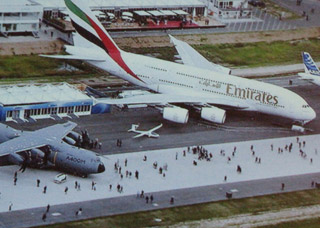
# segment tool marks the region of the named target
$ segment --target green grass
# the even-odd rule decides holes
[[[174,61],[174,55],[178,54],[177,53],[175,48],[173,47],[161,47],[143,48],[138,48],[124,47],[123,49],[126,51],[138,54],[146,55],[150,54],[155,55],[154,57],[161,59],[170,61]]]
[[[41,56],[33,55],[26,56],[20,55],[22,56],[0,56],[0,79],[7,78],[7,79],[14,78],[33,78],[37,77],[60,76],[67,76],[78,75],[76,76],[91,74],[97,74],[97,71],[78,61],[67,61],[67,63],[75,67],[80,70],[70,72],[70,71],[58,69],[64,66],[65,61],[40,57]]]
[[[274,225],[262,226],[258,228],[319,228],[320,226],[320,218],[314,218],[312,219],[308,219],[299,221],[285,222]]]
[[[193,47],[209,60],[209,61],[227,66],[240,67],[254,67],[265,66],[280,65],[302,63],[301,52],[306,51],[310,53],[315,61],[320,61],[320,39],[310,39],[308,40],[286,41],[280,41],[268,43],[267,42],[247,43],[223,44],[218,44],[214,45],[210,44],[202,45],[194,45]],[[140,54],[155,53],[159,54],[158,58],[173,61],[174,60],[173,56],[177,54],[174,47],[163,47],[161,48],[142,48],[136,49],[132,48],[128,48],[129,51]]]
[[[241,199],[231,200],[181,207],[159,210],[121,215],[95,219],[84,221],[52,225],[51,228],[73,227],[94,228],[110,228],[115,227],[120,228],[139,227],[162,226],[167,226],[183,222],[197,221],[203,219],[225,218],[225,217],[242,214],[255,214],[272,210],[278,210],[288,208],[320,204],[320,190],[307,190],[296,192],[279,194]],[[155,222],[154,218],[160,218],[162,222]]]
[[[311,39],[309,40],[303,40],[286,42],[280,41],[270,43],[262,42],[242,44],[243,43],[230,44],[208,45],[195,46],[195,48],[209,60],[216,63],[223,63],[228,65],[241,67],[245,66],[252,67],[278,65],[302,63],[301,52],[306,51],[310,53],[315,61],[320,60],[320,39]]]
[[[310,52],[315,61],[320,61],[320,39],[308,39],[310,40],[286,41],[280,41],[268,43],[264,42],[252,43],[244,43],[208,45],[196,45],[193,47],[210,61],[227,66],[238,67],[252,67],[267,66],[289,64],[302,63],[301,52],[306,51]],[[93,68],[79,61],[67,61],[67,63],[79,69],[79,71],[75,71],[57,70],[64,65],[64,60],[59,60],[44,58],[34,55],[28,56],[0,56],[0,74],[1,82],[6,82],[13,83],[16,81],[25,81],[40,80],[41,82],[64,81],[71,79],[82,78],[98,77],[107,74],[104,72],[100,72]],[[174,55],[177,53],[174,47],[142,48],[127,48],[124,49],[133,53],[144,54],[151,54],[157,58],[174,61]]]

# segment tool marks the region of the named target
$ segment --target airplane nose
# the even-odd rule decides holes
[[[316,118],[316,112],[312,109],[311,108],[310,115],[310,121]]]
[[[312,108],[308,113],[306,120],[305,119],[305,124],[310,122],[316,118],[316,113]]]
[[[101,173],[105,171],[105,167],[103,163],[100,163],[98,167],[98,173]]]

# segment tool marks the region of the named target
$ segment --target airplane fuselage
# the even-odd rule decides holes
[[[280,116],[304,123],[308,122],[315,118],[315,112],[302,97],[284,88],[270,84],[257,81],[211,71],[191,66],[184,65],[141,55],[124,52],[121,52],[122,59],[135,75],[130,74],[122,68],[108,56],[106,62],[89,62],[93,65],[118,76],[132,83],[149,89],[159,93],[175,95],[192,96],[200,97],[209,99],[212,98],[212,105],[217,104],[216,100],[221,100],[222,104],[227,101],[239,104],[239,108],[247,107],[241,110],[253,111]],[[231,107],[237,108],[235,105]]]

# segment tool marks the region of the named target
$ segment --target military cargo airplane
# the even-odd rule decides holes
[[[31,131],[20,131],[0,123],[0,166],[11,165],[13,164],[22,166],[20,170],[24,171],[28,167],[44,169],[47,168],[53,168],[65,172],[81,176],[86,176],[90,174],[101,173],[105,171],[105,167],[103,163],[97,155],[91,151],[74,146],[72,144],[78,136],[78,134],[72,131],[77,125],[77,124],[70,121],[62,124],[58,124],[30,132]]]
[[[298,73],[298,74],[301,78],[310,82],[316,85],[320,86],[320,71],[319,69],[313,60],[311,56],[308,52],[302,52],[302,57],[304,65],[305,72],[303,73]]]
[[[97,67],[132,83],[155,92],[151,94],[119,99],[107,99],[98,101],[110,104],[125,105],[146,104],[161,111],[164,119],[178,123],[188,123],[189,110],[178,105],[182,103],[201,113],[201,118],[214,123],[224,124],[226,117],[226,109],[258,112],[287,118],[303,125],[316,118],[316,113],[301,96],[287,89],[270,84],[230,75],[230,69],[210,63],[189,45],[170,36],[182,60],[183,64],[166,61],[150,57],[126,52],[120,49],[112,39],[100,22],[94,15],[85,1],[64,0],[73,25],[77,33],[74,37],[74,46],[65,45],[66,51],[71,55],[44,56],[54,58],[83,60]]]

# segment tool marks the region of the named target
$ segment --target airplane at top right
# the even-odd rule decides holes
[[[311,56],[308,52],[302,52],[302,57],[304,65],[305,72],[303,73],[298,73],[298,77],[299,76],[303,79],[308,81],[319,86],[320,86],[320,73],[319,69],[313,60]]]

